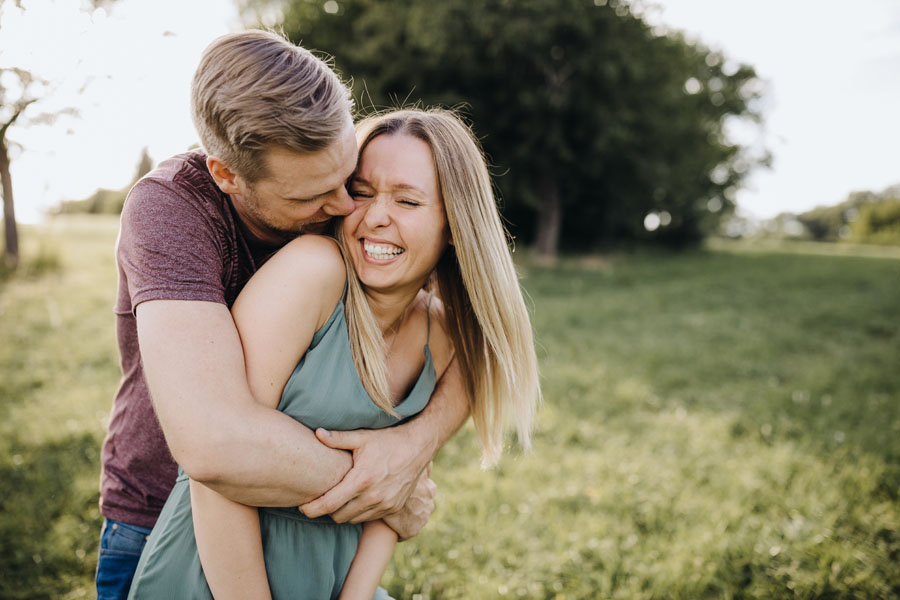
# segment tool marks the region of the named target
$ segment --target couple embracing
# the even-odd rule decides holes
[[[321,60],[273,33],[252,31],[220,37],[206,49],[191,86],[192,115],[204,148],[166,160],[134,187],[125,203],[118,245],[117,335],[123,371],[102,453],[101,508],[104,518],[97,575],[98,598],[388,598],[378,584],[396,542],[416,535],[432,513],[435,487],[430,478],[430,460],[471,414],[489,465],[499,457],[507,424],[526,445],[540,392],[531,329],[482,153],[470,129],[451,111],[400,110],[371,116],[353,126],[349,90]]]

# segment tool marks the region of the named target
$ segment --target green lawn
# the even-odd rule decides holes
[[[533,454],[510,453],[496,470],[482,472],[474,432],[468,427],[440,453],[433,472],[441,493],[432,523],[418,539],[400,545],[384,583],[395,597],[424,599],[537,598],[900,598],[900,262],[895,254],[810,246],[776,247],[719,244],[708,251],[684,254],[570,258],[551,270],[522,259],[523,282],[533,306],[545,396]],[[81,218],[24,230],[24,274],[0,280],[0,501],[0,598],[89,598],[100,519],[96,508],[99,447],[118,374],[111,310],[115,286],[114,220]]]

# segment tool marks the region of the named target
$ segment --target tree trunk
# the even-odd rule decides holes
[[[18,266],[19,256],[18,240],[13,198],[8,148],[5,139],[0,139],[0,180],[2,180],[3,212],[5,236],[5,242],[3,259],[6,267],[13,270]]]
[[[557,182],[552,173],[546,171],[541,175],[540,184],[540,191],[542,202],[538,217],[537,228],[537,238],[536,242],[538,259],[542,262],[552,264],[556,258],[562,219],[562,203]]]

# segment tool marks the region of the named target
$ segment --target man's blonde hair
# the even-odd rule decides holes
[[[532,422],[541,396],[531,324],[493,192],[485,158],[470,128],[453,112],[440,109],[423,110],[411,109],[390,112],[365,119],[357,125],[360,158],[369,142],[381,135],[407,135],[423,140],[431,148],[436,173],[453,244],[448,246],[435,271],[439,297],[443,301],[450,337],[465,385],[474,423],[482,441],[484,465],[494,464],[502,452],[506,424],[513,425],[520,443],[526,448],[530,446]],[[382,334],[369,308],[359,281],[348,263],[349,283],[346,304],[351,343],[358,372],[372,398],[388,412],[392,412],[387,390]]]
[[[322,150],[335,141],[350,122],[352,103],[350,92],[333,70],[321,59],[272,32],[251,30],[219,37],[206,48],[192,80],[191,93],[192,118],[205,150],[220,159],[231,169],[250,183],[266,176],[263,156],[266,150],[275,146],[302,153]]]

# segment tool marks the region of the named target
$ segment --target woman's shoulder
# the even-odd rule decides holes
[[[334,267],[334,263],[338,262],[343,266],[343,260],[337,241],[330,237],[316,234],[305,234],[297,237],[289,242],[273,256],[282,254],[289,256],[294,259],[311,260],[311,267],[322,261],[328,266]]]
[[[291,241],[269,258],[250,282],[257,280],[272,293],[278,293],[283,302],[301,302],[306,310],[317,308],[321,318],[327,319],[343,293],[346,277],[346,268],[339,248],[336,241],[328,237],[312,234],[305,234]]]
[[[270,270],[277,270],[281,273],[288,274],[295,278],[306,279],[313,279],[317,283],[322,284],[330,281],[339,283],[342,288],[346,277],[346,270],[340,250],[335,240],[325,236],[310,234],[300,236],[289,242],[269,259],[264,266]]]

